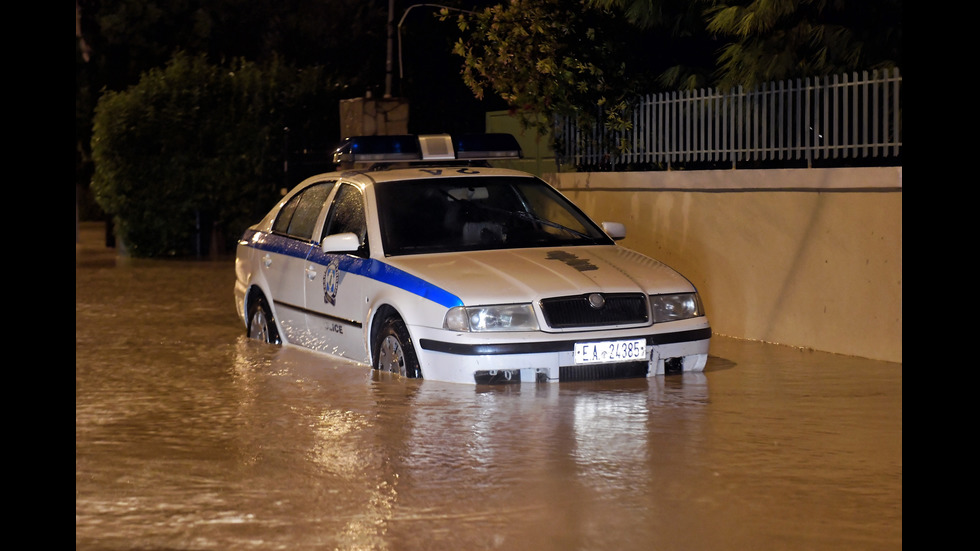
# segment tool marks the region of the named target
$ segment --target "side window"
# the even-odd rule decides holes
[[[329,235],[351,232],[358,236],[361,246],[358,254],[367,254],[367,229],[364,208],[364,201],[361,191],[353,185],[343,183],[338,190],[326,221],[321,239]]]
[[[325,182],[313,185],[297,194],[283,207],[273,225],[273,231],[303,240],[312,241],[313,231],[318,217],[335,182]]]

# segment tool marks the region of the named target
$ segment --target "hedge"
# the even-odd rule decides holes
[[[304,135],[321,135],[322,141],[336,143],[339,132],[338,102],[346,87],[331,80],[324,67],[293,68],[276,61],[261,65],[239,59],[222,65],[209,63],[203,56],[176,55],[162,68],[146,72],[137,84],[121,92],[104,92],[95,108],[92,147],[95,170],[91,187],[98,205],[113,218],[117,240],[124,243],[127,254],[143,257],[213,255],[233,250],[234,242],[248,225],[257,221],[278,198],[283,181],[285,127]]]

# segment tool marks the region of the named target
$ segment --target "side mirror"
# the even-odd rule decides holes
[[[602,229],[614,240],[620,240],[626,238],[626,229],[623,224],[615,222],[602,222]]]
[[[360,242],[358,236],[353,233],[340,233],[327,236],[322,240],[321,247],[324,253],[356,252],[360,246]]]

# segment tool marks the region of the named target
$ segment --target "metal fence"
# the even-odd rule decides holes
[[[892,165],[901,163],[901,75],[895,70],[856,73],[769,83],[750,91],[736,89],[726,94],[710,89],[652,94],[642,97],[633,109],[630,130],[609,133],[601,127],[585,132],[569,119],[561,121],[556,129],[556,150],[562,163],[570,163],[582,170],[667,170],[676,168],[806,166]]]

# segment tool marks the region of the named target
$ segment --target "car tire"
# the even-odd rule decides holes
[[[404,322],[396,316],[390,316],[384,320],[378,332],[374,347],[374,368],[381,371],[389,371],[410,378],[422,378],[421,368],[413,345]]]
[[[259,340],[271,344],[281,345],[281,340],[279,336],[275,321],[272,315],[271,310],[264,296],[259,295],[254,300],[250,301],[248,309],[248,321],[246,333],[249,338]]]

